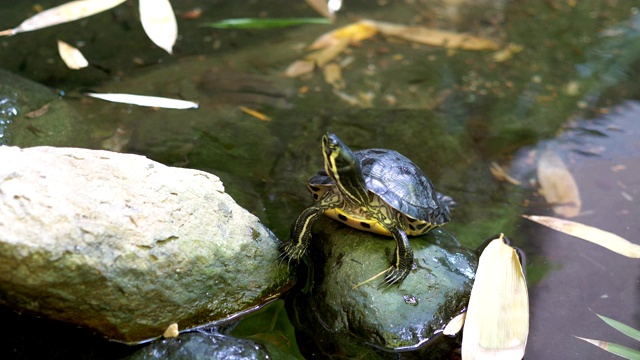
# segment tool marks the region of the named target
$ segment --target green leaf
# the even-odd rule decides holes
[[[640,360],[640,351],[629,348],[624,346],[602,341],[585,338],[580,337],[576,336],[576,338],[580,339],[587,342],[599,347],[608,352],[630,360]]]
[[[625,324],[610,318],[600,315],[596,313],[597,316],[609,325],[620,332],[640,342],[640,331],[629,326]]]
[[[286,27],[309,24],[331,24],[331,20],[324,18],[239,18],[237,19],[228,19],[216,22],[206,23],[202,23],[201,26],[206,27],[210,27],[222,29],[266,29]]]

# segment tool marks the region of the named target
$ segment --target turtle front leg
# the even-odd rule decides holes
[[[412,267],[414,259],[412,249],[405,231],[397,227],[388,229],[395,239],[396,245],[394,262],[391,268],[385,276],[384,283],[391,285],[402,282],[408,275]]]
[[[289,240],[281,246],[282,256],[290,261],[293,260],[298,260],[305,254],[310,242],[311,236],[311,229],[313,224],[324,211],[325,209],[321,207],[313,206],[304,210],[295,221],[292,226]]]

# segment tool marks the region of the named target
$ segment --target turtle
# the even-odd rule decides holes
[[[324,162],[324,169],[317,172],[309,181],[307,186],[316,202],[300,214],[292,225],[289,240],[282,245],[282,256],[290,260],[300,260],[306,253],[312,236],[311,231],[312,225],[322,214],[357,229],[393,237],[396,243],[395,254],[391,267],[382,273],[386,272],[384,283],[389,285],[401,283],[408,275],[413,265],[413,253],[407,235],[421,235],[450,221],[450,207],[455,204],[451,198],[436,192],[430,179],[410,160],[396,151],[376,148],[353,151],[334,134],[328,133],[322,136],[321,145]]]

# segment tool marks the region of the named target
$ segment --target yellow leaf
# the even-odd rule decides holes
[[[349,39],[341,39],[320,50],[314,52],[308,55],[306,59],[315,63],[317,67],[322,67],[334,59],[347,48],[349,43]]]
[[[252,109],[242,106],[240,106],[239,109],[244,112],[262,121],[267,121],[265,122],[271,121],[271,118],[264,114]]]
[[[311,72],[314,70],[315,66],[314,62],[307,60],[298,60],[294,62],[285,70],[284,75],[288,77],[297,77]]]
[[[508,47],[494,53],[493,56],[493,60],[496,62],[502,62],[506,61],[510,59],[516,54],[522,51],[523,50],[523,46],[511,43],[506,46]]]
[[[640,258],[640,245],[633,243],[615,234],[590,226],[576,222],[552,217],[531,215],[523,215],[523,217],[566,234],[577,237],[601,246],[622,255],[633,258]]]
[[[159,47],[172,54],[172,48],[176,41],[178,32],[176,19],[171,5],[169,0],[139,0],[140,19],[147,36]]]
[[[344,89],[345,85],[344,79],[342,77],[342,70],[340,66],[333,62],[325,65],[323,69],[323,74],[325,82],[331,85],[335,89],[339,90]]]
[[[65,64],[71,69],[77,70],[88,66],[89,64],[87,60],[79,50],[65,42],[58,40],[58,50],[61,57]]]
[[[408,26],[390,23],[368,20],[365,23],[375,27],[382,35],[391,36],[418,43],[434,46],[439,46],[451,49],[476,50],[497,50],[500,46],[492,40],[482,37],[473,35],[417,26]]]
[[[128,94],[116,93],[84,93],[88,96],[101,99],[106,101],[144,106],[174,109],[184,109],[197,108],[198,104],[194,102],[182,100],[160,97]]]
[[[62,5],[43,11],[24,21],[18,27],[0,32],[0,36],[8,36],[23,32],[31,31],[73,21],[87,17],[110,9],[126,1],[127,0],[80,0],[76,1],[72,1]]]
[[[322,35],[309,47],[310,50],[321,49],[347,40],[347,45],[350,43],[356,43],[374,36],[377,34],[376,27],[372,25],[369,21],[360,21],[355,23],[342,27]]]
[[[526,282],[519,259],[515,249],[504,243],[502,234],[499,238],[494,240],[485,248],[480,257],[477,271],[469,302],[463,331],[462,352],[462,360],[483,359],[519,359],[523,358],[529,330],[529,303]]]
[[[163,337],[166,338],[174,338],[178,337],[179,333],[178,324],[176,323],[171,323],[173,324],[169,325],[163,334]]]
[[[555,214],[569,218],[579,215],[581,208],[581,199],[577,184],[562,160],[554,151],[547,149],[541,155],[538,162],[537,171],[538,178],[545,200],[552,208]]]

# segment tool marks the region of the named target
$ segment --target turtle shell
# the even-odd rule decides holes
[[[410,160],[396,151],[385,149],[368,149],[353,152],[360,162],[367,189],[378,196],[389,205],[408,217],[428,222],[435,225],[440,225],[449,221],[449,213],[447,208],[441,204],[432,183],[420,169]],[[335,184],[325,171],[321,170],[309,180],[309,187],[316,199],[330,187],[335,186]]]

